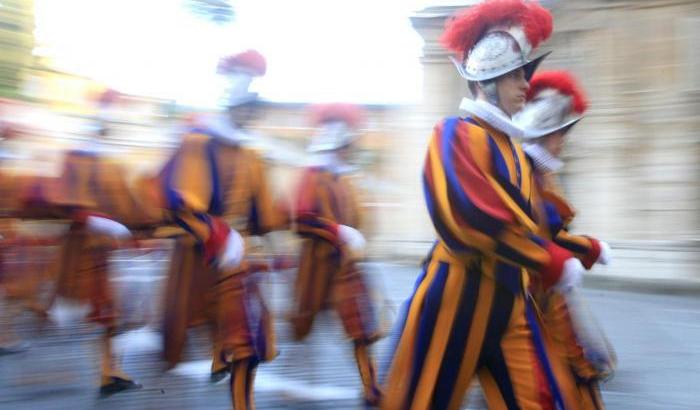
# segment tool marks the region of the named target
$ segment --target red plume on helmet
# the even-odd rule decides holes
[[[533,49],[550,36],[553,28],[551,13],[536,2],[523,0],[490,0],[471,7],[447,21],[445,29],[440,39],[444,47],[458,54],[464,59],[472,48],[484,35],[491,27],[502,25],[521,25],[528,41]]]
[[[96,95],[95,100],[100,107],[105,107],[110,106],[117,102],[121,96],[121,93],[111,88],[107,88],[101,92]]]
[[[356,128],[360,126],[364,118],[364,111],[359,105],[346,103],[329,103],[325,104],[319,104],[311,106],[310,113],[311,123],[315,126],[329,122],[338,121],[345,122],[350,128]]]
[[[222,58],[219,62],[217,69],[217,72],[224,75],[239,72],[245,72],[255,76],[263,76],[266,72],[266,61],[263,55],[255,50],[247,50],[247,51]]]
[[[583,90],[572,75],[568,72],[564,71],[543,71],[535,74],[530,81],[530,87],[528,91],[527,98],[529,100],[535,97],[537,94],[546,89],[553,89],[572,98],[572,107],[575,112],[582,115],[588,108],[588,102]]]

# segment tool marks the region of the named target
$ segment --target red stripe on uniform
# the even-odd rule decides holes
[[[475,161],[468,142],[469,137],[468,132],[469,125],[462,122],[457,127],[456,132],[456,136],[453,141],[455,145],[454,151],[454,167],[460,171],[457,175],[461,188],[473,204],[486,213],[505,222],[514,223],[514,217],[510,211],[504,204],[490,183],[485,178]]]

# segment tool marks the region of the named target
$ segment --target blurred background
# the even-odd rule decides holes
[[[220,56],[249,48],[258,49],[268,60],[268,73],[256,83],[265,111],[254,127],[262,136],[255,146],[270,160],[277,194],[290,194],[312,132],[305,111],[308,103],[340,101],[364,104],[368,114],[356,155],[370,221],[367,232],[372,270],[393,307],[405,298],[435,235],[424,207],[420,173],[431,128],[442,116],[458,114],[458,101],[469,93],[437,40],[449,15],[478,1],[415,0],[293,1],[255,0],[0,0],[0,121],[18,137],[3,141],[1,168],[17,174],[57,175],[64,151],[91,138],[96,115],[94,97],[107,88],[118,90],[123,97],[112,113],[115,128],[104,142],[112,155],[128,166],[132,178],[157,171],[178,143],[183,122],[194,114],[216,111],[223,86],[214,69]],[[563,180],[567,195],[578,210],[574,231],[588,232],[608,241],[615,251],[615,265],[593,271],[587,280],[592,305],[620,354],[620,372],[604,391],[611,408],[697,408],[697,372],[700,368],[700,270],[700,47],[700,1],[694,0],[551,0],[541,2],[553,12],[556,31],[543,48],[553,50],[542,68],[566,68],[578,76],[588,94],[592,108],[568,139]],[[70,390],[59,395],[50,407],[30,400],[51,376],[18,377],[5,363],[26,363],[27,358],[0,359],[0,408],[82,408],[120,406],[142,409],[138,395],[109,404]],[[328,408],[333,404],[354,408],[353,377],[310,398],[277,391],[286,368],[301,364],[282,361],[261,379],[262,399],[273,407]],[[165,254],[144,260],[141,270],[162,279]],[[284,304],[284,276],[271,289],[272,298]],[[74,376],[73,385],[87,376],[79,371],[63,369]],[[147,401],[152,408],[161,408],[158,394]],[[216,394],[223,409],[226,397],[222,390]],[[210,394],[198,386],[190,394]],[[197,408],[193,398],[181,408]],[[310,343],[327,344],[320,335]],[[331,332],[338,324],[322,323]],[[26,229],[43,230],[35,224]]]

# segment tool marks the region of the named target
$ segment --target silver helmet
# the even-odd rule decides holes
[[[528,81],[538,65],[548,53],[532,58],[531,55],[540,43],[548,38],[552,31],[552,15],[535,1],[521,0],[488,0],[467,9],[449,21],[441,38],[443,45],[447,48],[462,56],[461,61],[451,57],[461,76],[470,81],[480,82],[494,79],[519,68],[524,68]]]
[[[512,27],[505,29],[495,29],[487,33],[469,52],[463,63],[451,56],[449,57],[455,65],[460,75],[470,81],[485,81],[493,79],[519,68],[523,68],[525,72],[525,78],[529,80],[539,65],[551,52],[544,53],[534,58],[529,58],[532,48],[525,38],[521,27]]]
[[[310,111],[311,119],[311,123],[317,128],[317,132],[312,138],[311,142],[307,148],[308,152],[324,152],[337,150],[348,146],[355,142],[359,136],[357,130],[364,117],[364,113],[361,107],[355,104],[339,103],[327,103],[312,106]]]
[[[587,107],[585,96],[572,75],[564,71],[545,71],[535,75],[531,82],[531,87],[526,104],[513,118],[513,122],[524,131],[524,139],[533,140],[573,126],[582,118]]]
[[[350,145],[359,137],[358,133],[351,129],[345,122],[339,121],[325,122],[320,126],[317,133],[312,138],[311,142],[307,148],[307,152],[320,152],[333,151]]]
[[[256,100],[259,95],[255,92],[249,91],[251,83],[255,77],[260,77],[265,75],[267,66],[266,60],[260,53],[255,50],[248,50],[243,52],[225,57],[220,60],[216,71],[227,79],[228,86],[223,96],[223,104],[228,107],[233,107],[245,104]]]

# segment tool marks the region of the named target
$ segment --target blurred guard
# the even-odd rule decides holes
[[[109,279],[109,265],[108,258],[111,251],[131,241],[131,232],[116,220],[125,221],[135,210],[124,176],[125,172],[118,164],[107,159],[100,138],[107,135],[109,122],[105,115],[119,99],[119,93],[109,90],[99,96],[100,122],[92,139],[80,149],[71,150],[65,154],[62,172],[58,178],[36,178],[20,189],[21,205],[19,211],[24,218],[54,218],[70,220],[69,230],[60,241],[59,259],[57,263],[57,279],[55,295],[59,300],[73,303],[88,304],[90,308],[87,319],[103,326],[105,330],[100,342],[102,355],[100,377],[100,391],[102,395],[108,395],[124,390],[141,387],[120,370],[112,351],[112,340],[118,329],[118,317],[117,305]]]
[[[356,263],[361,260],[365,242],[363,235],[357,230],[361,222],[360,206],[348,176],[347,158],[362,114],[358,106],[346,104],[327,104],[314,107],[313,120],[318,132],[308,149],[316,158],[316,165],[307,169],[304,173],[297,198],[296,221],[296,231],[303,239],[300,264],[294,290],[294,299],[291,320],[296,339],[303,339],[308,335],[318,312],[333,307],[338,313],[346,333],[354,343],[355,356],[363,385],[365,401],[369,404],[377,404],[380,396],[375,373],[375,368],[368,346],[379,338],[374,308],[370,299],[368,285],[365,275]]]
[[[27,178],[20,178],[2,169],[0,173],[0,355],[18,353],[28,349],[28,343],[24,342],[14,330],[14,322],[23,310],[31,310],[42,318],[46,317],[46,310],[39,301],[41,286],[48,280],[45,262],[42,257],[46,242],[20,234],[16,217],[17,205],[16,199],[18,180],[27,180]],[[0,161],[17,158],[6,150],[3,144],[8,140],[19,134],[16,130],[16,126],[1,118],[0,123]]]
[[[447,118],[436,126],[428,147],[423,176],[425,198],[428,210],[439,237],[425,261],[423,270],[400,318],[400,333],[384,388],[383,409],[459,409],[474,376],[478,377],[490,408],[529,409],[566,408],[540,330],[533,301],[528,292],[529,271],[548,288],[565,288],[580,280],[583,267],[570,251],[537,234],[536,214],[542,203],[532,182],[532,171],[524,153],[515,140],[521,133],[510,118],[524,106],[529,79],[544,56],[530,59],[531,52],[552,33],[552,21],[550,13],[536,3],[522,0],[493,0],[480,3],[460,13],[447,24],[442,41],[447,48],[462,55],[462,61],[455,61],[459,72],[467,81],[475,100],[464,99],[460,107],[469,114],[464,118]]]
[[[556,175],[563,165],[559,158],[567,135],[573,126],[583,117],[587,104],[584,93],[570,73],[563,71],[546,71],[534,75],[531,81],[527,104],[513,119],[524,131],[524,149],[532,164],[535,183],[544,201],[546,215],[541,215],[542,234],[573,253],[588,270],[596,263],[608,264],[611,258],[609,245],[590,237],[574,235],[567,231],[575,215],[574,210],[562,195]],[[578,295],[575,291],[565,294],[543,290],[535,280],[532,287],[543,313],[545,324],[554,342],[554,348],[575,381],[573,390],[564,393],[573,396],[583,409],[604,409],[597,381],[610,375],[615,365],[615,357],[600,329],[590,327],[595,322],[582,316],[587,313],[573,296]]]
[[[218,381],[231,372],[230,386],[233,405],[238,410],[254,408],[253,383],[255,370],[259,362],[271,360],[277,355],[271,315],[262,299],[253,272],[256,268],[243,258],[249,237],[263,235],[281,224],[280,214],[273,207],[263,163],[256,153],[244,146],[255,137],[246,128],[258,111],[257,94],[248,90],[253,78],[264,75],[266,68],[265,58],[256,51],[250,50],[224,59],[219,64],[219,73],[231,79],[226,101],[227,111],[220,115],[202,118],[183,138],[181,144],[161,173],[164,200],[172,218],[185,231],[177,239],[168,277],[166,293],[164,324],[164,355],[170,366],[174,366],[181,360],[187,329],[191,324],[206,323],[211,324],[213,341],[212,381]]]

